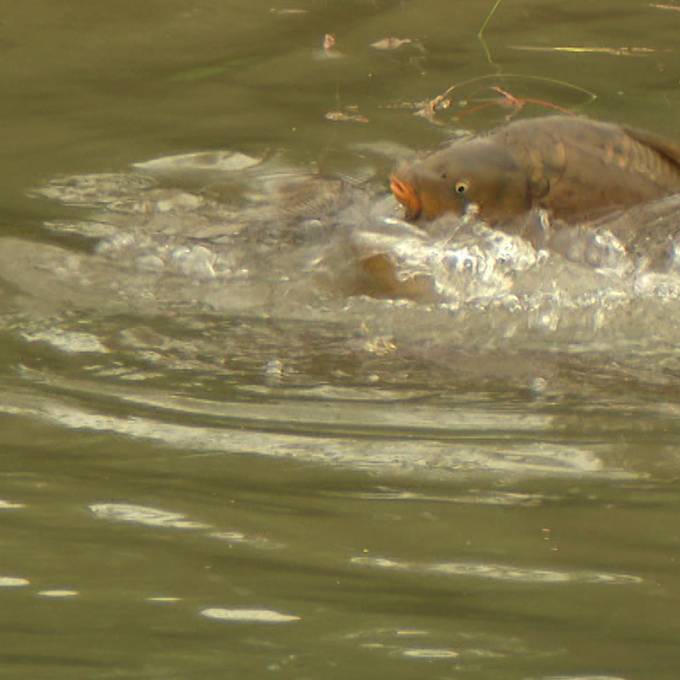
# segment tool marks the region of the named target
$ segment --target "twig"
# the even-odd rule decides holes
[[[580,86],[561,80],[543,76],[539,76],[528,74],[514,74],[503,74],[501,78],[517,78],[545,82],[574,90],[588,96],[590,102],[597,99],[597,94]],[[480,76],[458,83],[452,85],[434,99],[440,101],[446,98],[455,90],[477,82],[492,79],[496,79],[500,77],[495,74],[489,74]]]
[[[484,32],[487,26],[490,22],[492,18],[502,1],[503,0],[497,0],[483,22],[478,32],[477,36],[480,42],[490,65],[494,63],[484,37]]]

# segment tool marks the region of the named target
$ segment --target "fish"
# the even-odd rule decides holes
[[[415,162],[403,163],[390,176],[390,188],[395,197],[403,206],[406,219],[422,226],[447,213],[463,215],[471,211],[491,226],[502,228],[535,211],[544,211],[558,223],[572,224],[601,218],[607,214],[680,192],[680,145],[653,133],[627,126],[577,116],[554,115],[516,121],[481,134],[457,140]]]

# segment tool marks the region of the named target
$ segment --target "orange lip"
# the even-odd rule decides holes
[[[398,179],[394,174],[390,179],[390,188],[397,200],[404,206],[407,219],[415,219],[420,215],[422,208],[422,203],[415,190],[412,184],[406,181]]]

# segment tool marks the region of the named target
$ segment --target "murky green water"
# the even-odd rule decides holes
[[[671,680],[680,675],[679,570],[680,377],[678,284],[674,275],[623,277],[558,260],[532,264],[512,285],[467,273],[460,297],[445,305],[378,300],[350,294],[344,274],[346,251],[332,239],[333,176],[370,184],[369,203],[379,203],[395,153],[434,146],[460,124],[444,113],[437,126],[413,114],[414,106],[455,84],[490,75],[460,88],[454,107],[490,97],[488,85],[500,85],[516,94],[680,137],[679,13],[672,3],[507,1],[500,4],[481,42],[476,35],[493,2],[376,0],[72,2],[32,1],[3,7],[0,28],[3,139],[0,229],[0,670],[1,678],[508,678],[520,680]],[[291,181],[308,176],[330,178],[288,211],[276,206]],[[192,153],[217,151],[227,168],[197,168]],[[482,127],[508,112],[493,105],[463,122]],[[389,51],[370,46],[389,35],[412,41]],[[338,39],[331,55],[321,48],[325,32]]]

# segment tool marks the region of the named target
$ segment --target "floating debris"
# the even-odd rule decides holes
[[[640,56],[658,52],[659,50],[653,48],[643,47],[592,47],[570,46],[528,46],[518,45],[516,46],[510,46],[511,49],[527,51],[546,52],[588,53],[601,54],[606,54],[616,56]],[[680,8],[673,8],[679,10]]]
[[[392,50],[397,49],[403,45],[412,44],[414,40],[407,38],[402,39],[395,37],[387,37],[370,44],[370,46],[376,49],[385,50]]]
[[[330,111],[325,114],[325,119],[336,122],[354,122],[364,124],[369,123],[369,118],[357,112],[357,107],[352,106],[348,107],[347,106],[345,111]]]
[[[414,102],[398,102],[385,108],[413,109],[415,115],[422,117],[437,125],[444,124],[437,118],[439,114],[455,107],[460,113],[453,117],[461,118],[466,115],[494,105],[512,109],[510,118],[523,109],[525,105],[530,104],[572,115],[571,109],[545,99],[522,97],[513,93],[498,84],[499,76],[491,75],[478,77],[449,86],[445,91],[429,100]],[[520,79],[529,83],[538,82],[553,89],[556,87],[585,96],[592,102],[596,99],[597,95],[585,89],[567,82],[543,77],[518,74],[504,74],[501,78],[505,81],[511,79]],[[500,98],[483,98],[479,96],[481,92],[488,92],[489,90],[501,94]],[[484,81],[497,81],[487,86]]]
[[[334,48],[336,44],[336,38],[335,34],[328,33],[324,35],[323,43],[322,43],[324,51],[328,52]]]

